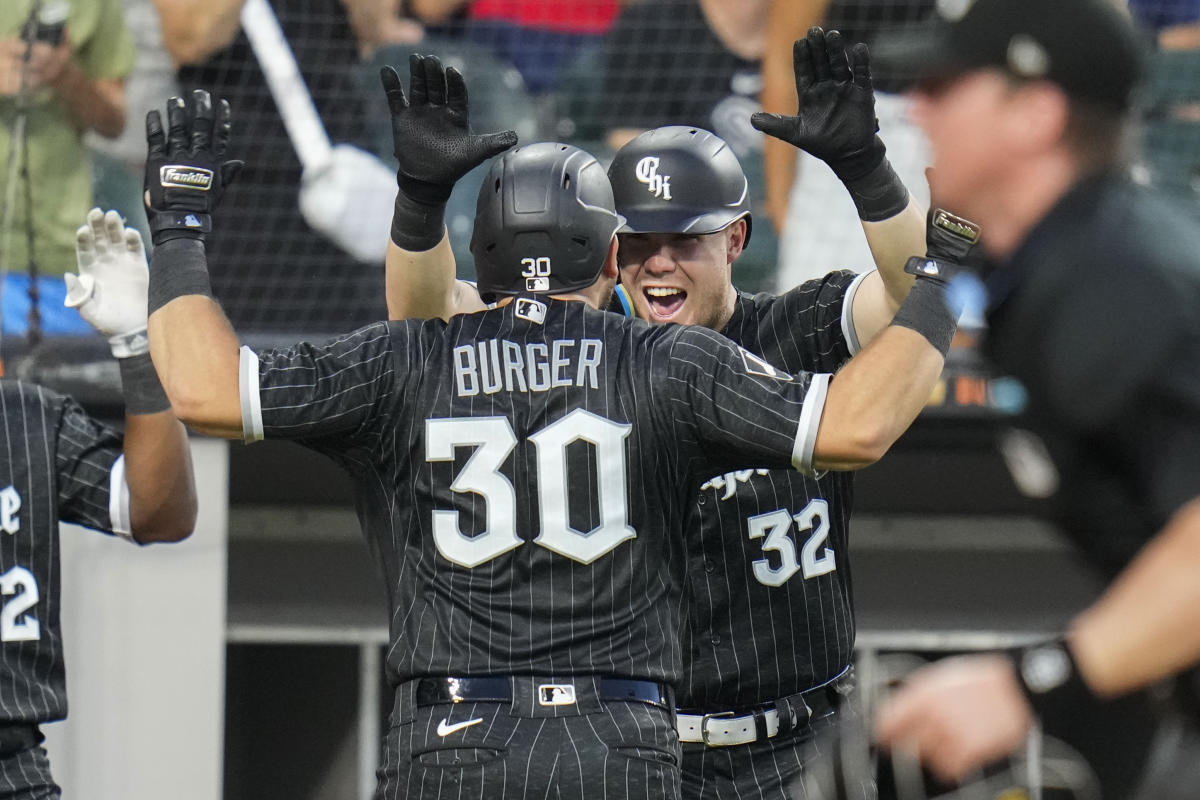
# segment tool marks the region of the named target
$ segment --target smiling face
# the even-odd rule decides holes
[[[731,282],[731,264],[740,254],[745,238],[745,221],[737,220],[722,231],[706,234],[657,233],[620,234],[618,256],[621,281],[629,293],[637,316],[651,323],[697,324],[719,331],[726,325],[732,313],[736,294]]]

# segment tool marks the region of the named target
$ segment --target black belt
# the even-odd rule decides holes
[[[30,749],[45,740],[38,725],[33,723],[1,723],[0,728],[0,758],[7,758]]]
[[[535,685],[538,701],[542,706],[566,705],[575,703],[575,681],[594,680],[590,678],[563,679],[537,678],[526,676],[483,676],[473,677],[421,678],[416,680],[415,703],[420,706],[465,702],[509,702],[513,700],[513,680],[526,680]],[[599,700],[624,702],[637,701],[670,709],[673,704],[671,691],[666,685],[650,681],[620,678],[603,677],[596,679]]]
[[[824,717],[836,711],[841,702],[840,681],[835,681],[823,686],[782,698],[773,702],[739,710],[693,713],[688,710],[680,710],[677,716],[677,729],[681,742],[699,742],[716,747],[746,744],[788,733],[810,722]]]

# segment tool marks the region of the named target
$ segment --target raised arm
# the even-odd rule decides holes
[[[410,56],[410,88],[407,96],[393,67],[384,67],[380,72],[391,115],[395,155],[399,164],[397,176],[398,189],[391,233],[386,255],[386,291],[389,319],[449,317],[456,314],[484,308],[475,287],[455,279],[455,263],[444,224],[444,209],[455,183],[473,168],[517,143],[514,130],[475,135],[470,128],[467,92],[463,76],[454,68],[444,68],[436,56]]]
[[[77,308],[82,317],[107,337],[120,367],[125,404],[124,475],[129,494],[129,522],[131,535],[140,543],[180,541],[190,535],[196,522],[197,503],[186,431],[173,414],[150,359],[147,338],[146,298],[148,277],[142,239],[135,229],[125,229],[118,213],[92,209],[85,225],[76,231],[77,272],[64,275],[67,289],[66,306]]]
[[[947,305],[943,274],[917,276],[914,286],[888,326],[861,352],[849,360],[830,382],[814,447],[813,466],[819,469],[858,469],[881,458],[913,421],[927,402],[944,365],[944,358],[956,327],[956,316]]]
[[[859,342],[867,343],[887,325],[906,296],[913,279],[904,273],[904,265],[910,256],[924,252],[925,211],[910,195],[888,162],[884,145],[878,135],[867,45],[859,43],[848,51],[840,33],[815,27],[793,45],[793,67],[799,106],[796,117],[762,112],[753,115],[751,124],[765,133],[801,149],[824,161],[845,185],[857,209],[878,270],[866,278],[856,294],[852,314]]]
[[[202,235],[211,230],[211,215],[225,187],[235,179],[243,162],[224,160],[231,127],[229,104],[221,100],[215,113],[208,93],[199,89],[192,94],[190,106],[178,97],[168,101],[166,132],[159,113],[151,110],[146,121],[148,148],[145,188],[147,212],[155,248],[151,263],[149,286],[149,333],[153,362],[177,417],[198,432],[237,439],[242,435],[242,412],[239,391],[239,341],[212,295]]]

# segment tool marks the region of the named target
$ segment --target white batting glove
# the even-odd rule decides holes
[[[106,213],[94,207],[88,214],[87,223],[76,231],[76,249],[78,275],[67,272],[64,276],[67,292],[65,306],[77,309],[82,317],[101,333],[107,335],[114,356],[120,359],[148,353],[147,321],[148,265],[141,236],[136,229],[125,227],[119,214],[111,210]]]

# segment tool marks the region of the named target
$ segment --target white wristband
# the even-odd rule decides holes
[[[130,332],[112,336],[108,339],[113,356],[119,359],[145,354],[149,351],[149,345],[146,326]]]

